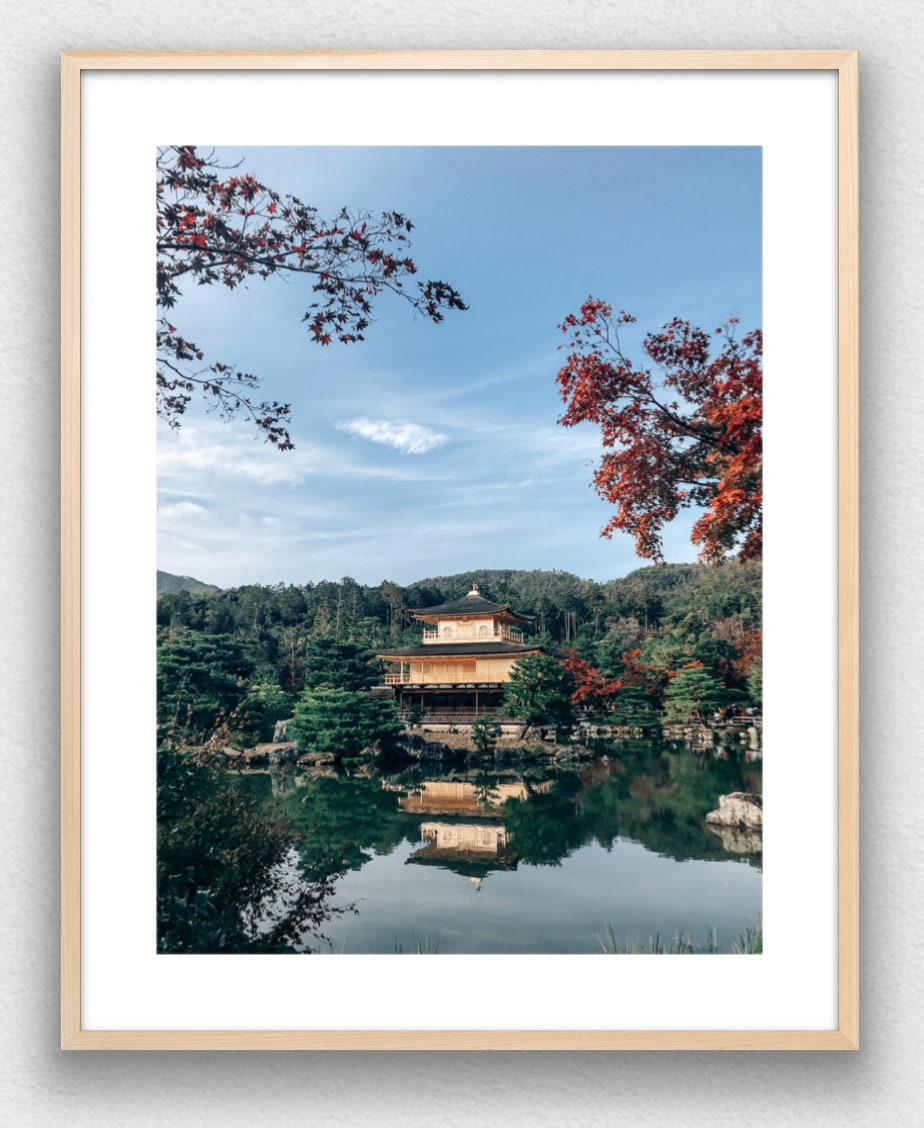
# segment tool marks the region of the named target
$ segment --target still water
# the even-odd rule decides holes
[[[303,949],[347,955],[423,951],[445,953],[595,953],[607,942],[646,949],[654,935],[692,934],[695,945],[726,952],[761,915],[761,834],[707,828],[703,819],[724,792],[761,792],[760,764],[724,760],[660,741],[609,746],[602,757],[573,769],[534,764],[493,771],[416,765],[359,777],[296,768],[280,772],[249,772],[239,783],[252,795],[273,797],[299,838],[300,865],[335,878],[330,907],[342,910],[323,925],[324,938],[305,935]]]

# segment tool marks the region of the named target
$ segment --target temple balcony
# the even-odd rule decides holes
[[[492,630],[488,629],[482,634],[480,627],[463,627],[453,628],[451,634],[441,633],[437,630],[423,630],[423,643],[432,644],[456,642],[492,642],[503,641],[513,643],[523,643],[523,636],[520,632],[516,632],[505,626],[496,627]]]

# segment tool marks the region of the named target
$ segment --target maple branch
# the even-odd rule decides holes
[[[239,167],[217,165],[214,151],[200,158],[195,146],[175,146],[158,149],[157,220],[157,296],[160,309],[172,309],[182,295],[178,281],[192,275],[201,286],[220,282],[232,290],[251,277],[310,275],[316,300],[309,303],[304,318],[316,343],[329,345],[335,336],[344,344],[361,341],[372,317],[371,301],[384,291],[403,298],[413,309],[438,324],[447,309],[468,309],[457,290],[440,280],[417,281],[417,294],[405,289],[405,277],[418,273],[415,263],[405,253],[413,223],[398,211],[383,212],[377,220],[368,212],[351,213],[344,207],[333,221],[322,221],[314,208],[291,195],[283,196],[246,173],[220,180],[214,169]],[[161,354],[158,387],[178,394],[160,399],[161,413],[176,427],[194,388],[214,397],[226,417],[241,407],[281,450],[292,447],[288,434],[277,422],[290,405],[270,404],[252,405],[245,395],[226,385],[231,377],[253,388],[258,381],[250,375],[235,374],[225,365],[213,365],[207,375],[182,371]],[[157,345],[176,360],[203,359],[200,349],[179,337],[163,319]]]
[[[657,383],[650,368],[636,368],[622,350],[618,327],[636,321],[623,310],[614,318],[609,304],[589,296],[577,314],[568,315],[559,327],[565,334],[571,330],[573,351],[558,374],[561,395],[568,408],[558,422],[569,427],[586,420],[601,425],[604,454],[592,480],[599,494],[618,508],[601,535],[624,531],[634,535],[639,556],[662,560],[661,529],[691,504],[705,509],[691,533],[704,558],[716,561],[737,544],[741,557],[760,554],[761,476],[761,331],[747,333],[740,346],[728,325],[715,331],[725,337],[720,352],[715,356],[706,333],[677,318],[643,340],[645,350],[660,372]],[[661,399],[662,390],[674,393],[685,409]]]

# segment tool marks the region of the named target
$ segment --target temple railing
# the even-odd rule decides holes
[[[423,643],[430,644],[442,642],[446,643],[457,642],[481,642],[504,641],[515,643],[523,642],[523,636],[506,628],[500,628],[486,634],[480,635],[476,631],[454,630],[451,636],[442,635],[436,630],[424,630],[423,635]]]

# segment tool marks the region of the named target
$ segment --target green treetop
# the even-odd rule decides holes
[[[650,694],[641,686],[624,686],[614,695],[608,719],[612,724],[631,726],[643,726],[655,723],[656,715]]]
[[[471,737],[475,750],[481,753],[492,753],[501,734],[500,725],[492,719],[480,715],[471,724]]]
[[[550,655],[532,655],[517,660],[512,667],[510,680],[506,682],[502,709],[505,714],[518,718],[523,722],[522,737],[534,726],[544,725],[567,726],[572,720],[571,696],[575,688],[574,678],[557,659]]]
[[[366,753],[394,744],[403,733],[403,727],[392,702],[371,700],[366,693],[339,688],[319,687],[305,691],[288,726],[289,736],[296,741],[300,750],[328,755],[348,763],[360,760]]]
[[[226,635],[189,634],[159,647],[157,654],[157,687],[158,723],[161,735],[177,741],[193,743],[205,740],[244,698],[247,692],[246,679],[251,669],[240,643]]]
[[[723,690],[722,684],[709,670],[701,666],[688,666],[680,671],[670,683],[664,693],[665,701],[665,719],[670,722],[686,722],[695,714],[701,719],[703,714],[711,713],[724,702],[727,695]]]
[[[379,665],[371,652],[356,644],[338,642],[331,638],[314,638],[309,645],[304,674],[306,688],[328,687],[356,691],[366,689],[382,680]]]

